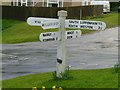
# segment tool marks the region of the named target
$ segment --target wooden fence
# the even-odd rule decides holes
[[[26,7],[10,6],[2,6],[2,18],[5,19],[11,19],[22,20],[27,21],[25,20],[29,17],[34,17],[32,16],[37,17],[52,18],[58,18],[57,13],[60,10],[64,10],[68,11],[68,15],[67,18],[72,19],[80,19],[80,17],[84,18],[83,17],[91,16],[95,15],[93,16],[100,16],[103,12],[103,6],[85,6],[69,7],[60,7],[62,8],[54,7]],[[81,11],[81,15],[80,13]]]

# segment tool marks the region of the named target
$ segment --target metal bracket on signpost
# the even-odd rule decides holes
[[[61,10],[63,11],[58,11],[59,21],[60,25],[59,28],[59,33],[58,33],[60,37],[60,40],[58,41],[57,52],[57,66],[56,75],[58,78],[62,78],[61,72],[62,73],[66,72],[65,71],[66,56],[66,38],[65,34],[66,36],[65,27],[65,20],[67,15],[67,11],[65,11]]]
[[[61,59],[57,59],[57,63],[62,64],[62,60]]]

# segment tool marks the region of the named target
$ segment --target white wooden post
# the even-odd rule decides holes
[[[58,42],[57,51],[57,66],[56,75],[58,78],[62,78],[62,74],[63,75],[65,71],[65,69],[66,65],[65,67],[66,59],[66,45],[65,32],[65,20],[67,15],[67,11],[60,10],[62,11],[58,11],[59,21],[60,22],[59,33],[60,38]]]
[[[21,0],[21,7],[23,4],[23,0]]]
[[[28,0],[26,0],[25,3],[26,6],[28,6]]]
[[[60,0],[57,1],[58,6],[56,7],[60,7],[59,2],[60,4]]]
[[[16,3],[17,7],[19,5],[19,1],[18,0],[16,1],[17,5]]]
[[[64,5],[64,1],[62,0],[62,8]]]
[[[49,7],[49,0],[47,0],[47,7]]]
[[[82,10],[80,8],[80,21],[82,18]]]
[[[32,0],[32,6],[35,6],[35,2],[36,1]]]

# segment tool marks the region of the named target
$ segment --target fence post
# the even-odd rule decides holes
[[[80,8],[80,21],[82,18],[82,10]]]
[[[63,75],[65,71],[66,55],[66,45],[65,32],[65,20],[67,15],[67,11],[61,10],[62,11],[58,11],[59,21],[60,22],[59,33],[60,38],[59,39],[57,49],[57,69],[56,74],[58,78],[62,78]]]

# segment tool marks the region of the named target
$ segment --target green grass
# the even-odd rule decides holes
[[[19,23],[19,24],[23,22],[22,21],[14,20],[9,20],[3,19],[2,22],[2,30],[4,30],[13,26]]]
[[[118,74],[116,73],[112,73],[113,69],[99,69],[95,70],[72,70],[70,71],[70,75],[73,76],[72,78],[64,80],[54,80],[51,72],[47,73],[37,74],[35,74],[24,76],[19,77],[7,80],[3,80],[3,88],[29,88],[36,87],[41,88],[42,86],[46,86],[46,88],[50,88],[55,85],[56,86],[64,88],[118,88]]]
[[[43,32],[49,31],[47,30],[43,30],[41,27],[37,27],[29,26],[26,22],[22,22],[20,23],[19,23],[10,27],[5,30],[2,31],[2,36],[3,40],[2,38],[3,43],[9,43],[7,44],[11,43],[15,43],[28,42],[35,41],[39,41],[39,34]],[[50,31],[54,31],[52,30],[48,30]]]
[[[118,23],[118,15],[120,15],[120,13],[115,12],[111,12],[113,13],[105,14],[105,15],[93,18],[89,19],[92,20],[96,20],[105,22],[107,26],[106,28],[108,28],[120,26],[120,23]]]
[[[30,26],[26,23],[28,22],[19,21],[15,20],[9,20],[3,19],[2,24],[3,22],[2,27],[3,27],[2,30],[2,43],[6,43],[8,44],[15,43],[30,42],[39,41],[39,37],[38,39],[40,33],[45,32],[57,31],[57,29],[44,30],[40,27],[36,26],[32,27],[34,26]],[[112,12],[112,13],[104,15],[99,17],[95,17],[93,18],[89,17],[88,20],[96,20],[103,21],[107,24],[107,28],[115,27],[118,26],[118,13],[116,12]],[[94,32],[95,31],[87,30],[83,30],[82,28],[82,34],[86,34]]]

